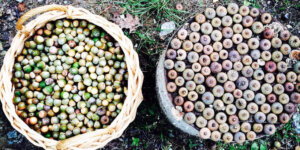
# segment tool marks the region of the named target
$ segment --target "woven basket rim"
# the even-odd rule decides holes
[[[87,10],[82,8],[76,8],[72,6],[52,5],[46,5],[49,7],[63,7],[67,8],[67,11],[58,11],[54,10],[41,14],[31,21],[26,24],[20,31],[18,31],[13,40],[10,48],[5,56],[3,65],[1,69],[0,76],[2,79],[0,82],[0,97],[3,111],[13,127],[27,138],[32,144],[48,149],[91,149],[102,148],[110,141],[116,138],[120,137],[129,124],[134,120],[138,106],[142,101],[142,91],[143,75],[139,65],[138,55],[134,49],[131,40],[125,36],[121,29],[116,25],[108,21],[103,17],[93,14]],[[74,136],[65,140],[59,141],[46,138],[32,129],[16,114],[14,105],[12,101],[14,91],[14,87],[11,82],[13,63],[14,65],[14,59],[21,51],[24,45],[24,41],[31,37],[36,30],[44,26],[48,22],[64,18],[71,19],[81,19],[92,23],[106,31],[109,34],[119,43],[121,48],[125,55],[125,59],[129,76],[127,85],[128,89],[128,93],[124,102],[123,108],[120,113],[106,129],[99,129],[94,131]]]

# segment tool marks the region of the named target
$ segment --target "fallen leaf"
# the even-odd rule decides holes
[[[268,149],[265,143],[261,143],[263,144],[260,144],[260,150],[267,150]]]
[[[130,34],[135,32],[137,27],[141,25],[138,17],[136,16],[134,17],[128,13],[127,12],[126,16],[122,15],[120,15],[117,13],[112,15],[114,15],[114,16],[112,20],[123,29],[126,28],[124,29],[129,29]]]
[[[23,2],[24,3],[19,3],[17,6],[18,10],[21,12],[25,11],[25,3]]]
[[[100,14],[102,14],[106,12],[111,8],[112,8],[112,4],[110,4],[110,5],[100,12]]]
[[[259,150],[259,147],[257,142],[253,143],[251,146],[251,150]]]
[[[124,11],[124,8],[122,7],[117,8],[119,9],[112,11],[114,12],[111,12],[114,17],[122,15]]]

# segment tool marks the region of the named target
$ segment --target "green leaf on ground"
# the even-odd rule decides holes
[[[251,146],[251,150],[259,150],[259,147],[257,142],[253,143]]]
[[[139,143],[140,139],[138,138],[132,137],[132,141],[133,140],[131,145],[134,146],[139,146]]]
[[[267,150],[267,147],[265,143],[261,143],[263,144],[260,144],[260,150]]]
[[[251,3],[246,0],[244,0],[244,5],[249,6],[250,4]]]

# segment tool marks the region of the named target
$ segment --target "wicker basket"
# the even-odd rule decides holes
[[[143,80],[143,75],[139,66],[138,54],[134,51],[132,43],[124,34],[118,26],[108,21],[103,17],[93,14],[87,10],[82,8],[75,8],[71,6],[53,5],[46,5],[48,6],[39,7],[31,10],[24,14],[18,21],[16,25],[18,32],[12,41],[11,46],[6,55],[3,62],[4,62],[0,74],[0,97],[2,104],[3,110],[8,119],[13,127],[25,136],[32,144],[48,149],[95,149],[104,147],[108,142],[121,136],[124,131],[127,127],[135,118],[137,109],[143,98],[141,89]],[[41,28],[48,22],[60,19],[62,18],[77,19],[84,19],[102,28],[114,38],[120,45],[125,55],[129,74],[128,85],[128,93],[124,103],[122,111],[120,113],[108,127],[72,137],[62,141],[58,141],[46,138],[33,130],[21,119],[20,119],[16,113],[16,107],[12,102],[15,88],[11,81],[13,72],[13,67],[15,58],[21,51],[24,45],[24,41],[31,37],[37,29]],[[38,14],[42,14],[35,19],[23,26],[23,23],[30,18]]]

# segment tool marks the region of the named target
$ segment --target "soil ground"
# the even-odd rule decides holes
[[[131,0],[126,1],[94,0],[25,0],[25,12],[35,7],[53,3],[58,4],[78,6],[86,8],[94,13],[105,16],[110,20],[114,20],[112,13],[118,10],[122,10],[121,14],[129,13],[133,15],[138,15],[142,26],[137,28],[136,33],[131,33],[126,29],[123,30],[132,40],[139,55],[143,72],[145,77],[143,88],[144,100],[139,109],[135,120],[127,129],[121,137],[109,143],[104,149],[110,150],[111,149],[210,149],[214,148],[219,149],[249,149],[253,143],[247,143],[244,145],[224,145],[221,143],[216,143],[207,140],[203,141],[185,134],[173,127],[166,119],[162,113],[158,105],[154,87],[155,87],[155,67],[160,53],[164,48],[171,34],[165,39],[159,38],[160,26],[161,24],[168,21],[174,21],[177,27],[181,25],[188,17],[202,11],[206,7],[210,7],[235,2],[241,4],[248,4],[259,8],[264,11],[269,12],[289,29],[293,34],[300,35],[300,0],[220,0],[213,3],[212,0],[191,0],[187,1],[181,0],[138,0],[134,1],[143,5],[138,5]],[[0,66],[2,66],[4,56],[6,52],[10,47],[10,43],[16,32],[15,25],[16,21],[23,13],[17,9],[19,2],[12,0],[0,0]],[[13,129],[2,111],[0,111],[0,148],[5,149],[40,149],[33,145],[24,137]],[[294,149],[299,143],[299,138],[294,132],[291,124],[279,131],[274,137],[255,141],[263,150],[266,147],[273,150],[275,139],[281,142],[281,149]],[[175,10],[175,5],[180,2],[183,6],[183,12],[179,12]],[[137,10],[145,11],[145,15],[138,14]]]

